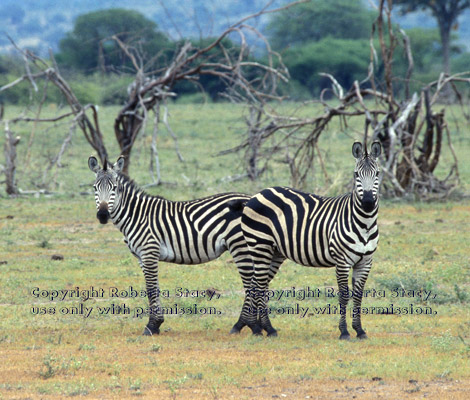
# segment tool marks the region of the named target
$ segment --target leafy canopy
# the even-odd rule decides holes
[[[320,41],[308,43],[302,46],[298,46],[287,50],[284,55],[284,62],[288,67],[292,78],[296,80],[312,94],[318,95],[323,89],[331,87],[331,81],[327,78],[320,76],[319,73],[328,73],[334,76],[338,81],[346,90],[350,88],[355,80],[362,80],[366,75],[370,57],[370,49],[368,41],[364,39],[360,40],[326,38]]]
[[[289,8],[275,15],[268,25],[268,32],[274,48],[280,49],[303,44],[310,41],[318,41],[326,37],[342,39],[361,39],[369,37],[372,22],[375,18],[375,14],[367,9],[361,0],[311,0],[313,1]]]
[[[470,8],[470,0],[395,0],[394,3],[399,6],[403,14],[420,10],[431,11],[438,24],[442,46],[443,66],[443,71],[450,74],[451,38],[451,30],[456,26],[458,17],[468,8]]]
[[[148,19],[137,11],[121,9],[108,9],[80,15],[76,20],[73,31],[67,34],[65,38],[59,44],[60,52],[57,57],[60,63],[88,73],[93,72],[99,68],[108,70],[129,65],[129,61],[116,42],[109,39],[114,35],[118,35],[119,39],[127,45],[135,46],[144,57],[149,59],[170,46],[169,41],[165,35],[159,31],[156,23]]]

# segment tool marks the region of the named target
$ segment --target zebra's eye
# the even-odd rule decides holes
[[[380,171],[377,171],[376,173],[376,177],[379,177],[380,173]]]
[[[355,171],[354,174],[355,178],[358,178],[359,176],[358,172]]]
[[[93,187],[93,188],[96,192],[97,189],[96,184],[94,184]]]

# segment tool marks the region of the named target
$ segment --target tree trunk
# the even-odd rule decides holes
[[[446,21],[440,21],[439,25],[441,41],[442,46],[443,62],[443,72],[448,75],[450,74],[450,45],[451,25]]]
[[[6,123],[5,130],[5,135],[4,152],[6,165],[4,170],[6,187],[6,192],[7,194],[15,196],[19,194],[19,191],[17,187],[15,173],[16,175],[16,147],[20,140],[19,136],[15,137],[8,127],[8,123]]]

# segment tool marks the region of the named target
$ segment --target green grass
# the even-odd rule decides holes
[[[160,130],[158,144],[162,178],[166,184],[148,191],[172,198],[187,199],[210,193],[232,190],[251,193],[272,185],[290,185],[288,166],[284,163],[282,154],[274,158],[265,174],[256,182],[241,180],[232,181],[233,177],[244,172],[243,153],[217,157],[219,152],[240,144],[245,128],[246,108],[241,105],[208,103],[204,104],[170,104],[170,123],[179,140],[179,148],[186,162],[180,162],[176,155],[172,138],[163,126]],[[361,119],[352,119],[349,126],[341,131],[338,121],[334,120],[320,138],[319,143],[331,183],[327,186],[320,165],[316,163],[305,189],[319,194],[334,195],[342,193],[351,179],[353,162],[351,147],[352,140],[361,140],[363,135],[363,123]],[[35,190],[43,181],[43,173],[51,158],[57,154],[64,138],[68,133],[68,125],[64,123],[53,126],[39,124],[34,132],[33,145],[28,161],[28,145],[32,131],[32,124],[18,123],[10,126],[13,132],[22,138],[18,148],[18,163],[17,174],[18,186],[24,190]],[[71,144],[64,155],[61,168],[55,168],[46,175],[49,190],[74,196],[90,191],[94,175],[87,169],[87,158],[94,152],[78,128]],[[459,169],[461,181],[460,192],[468,192],[470,188],[470,166],[465,162],[470,150],[470,142],[463,129],[464,119],[458,107],[449,107],[447,111],[449,126],[456,153],[460,161]],[[135,143],[131,158],[131,176],[137,183],[144,185],[153,182],[149,172],[152,125],[149,120],[146,130]],[[100,124],[111,161],[115,161],[120,154],[112,129],[119,107],[104,107],[99,110]],[[440,179],[446,177],[453,159],[446,145],[443,150],[436,174]],[[317,104],[302,109],[301,115],[312,117],[324,112]],[[6,106],[5,119],[17,116],[23,109]],[[54,116],[59,112],[54,105],[48,105],[44,116]],[[284,114],[289,114],[297,105],[287,104],[280,108]],[[0,134],[0,146],[3,146],[4,136]],[[4,193],[4,187],[0,187],[0,194]]]
[[[99,315],[98,308],[126,305],[131,311],[148,306],[145,297],[110,298],[109,288],[144,290],[144,280],[136,259],[131,256],[116,227],[98,225],[91,187],[93,175],[87,168],[87,158],[92,152],[78,130],[57,174],[56,196],[0,198],[0,259],[1,263],[0,307],[0,398],[59,398],[80,396],[114,398],[271,398],[285,394],[296,398],[345,396],[363,386],[370,395],[383,392],[388,398],[412,396],[413,391],[436,396],[439,382],[454,388],[454,398],[464,398],[463,386],[470,379],[470,269],[468,219],[470,208],[467,200],[434,203],[382,201],[379,219],[381,239],[366,288],[384,291],[384,297],[366,297],[363,302],[364,307],[431,307],[436,315],[364,315],[363,324],[371,339],[364,341],[339,342],[338,315],[276,315],[271,318],[280,335],[276,340],[254,337],[246,330],[239,336],[227,335],[237,318],[243,299],[240,278],[228,254],[213,262],[198,266],[184,266],[162,263],[160,275],[161,289],[169,292],[162,305],[215,307],[221,314],[167,316],[160,336],[141,337],[146,321],[131,314]],[[243,127],[241,107],[215,104],[199,105],[178,105],[171,109],[172,126],[179,137],[185,164],[178,162],[171,139],[162,131],[159,144],[164,182],[172,182],[148,191],[172,199],[186,199],[229,190],[252,193],[265,186],[289,183],[286,165],[277,162],[259,182],[228,181],[223,178],[242,172],[240,156],[214,157],[215,153],[236,144]],[[317,170],[308,190],[336,194],[348,182],[353,163],[350,153],[352,138],[334,131],[333,126],[319,144],[330,161],[329,172],[339,184],[329,189],[322,187],[322,173]],[[309,269],[287,261],[271,284],[273,290],[337,287],[333,269]],[[19,187],[30,190],[36,177],[41,176],[48,154],[56,152],[67,129],[63,126],[51,131],[37,130],[30,165],[18,164]],[[82,301],[76,297],[53,301],[32,295],[35,287],[45,291],[78,288],[82,290],[103,289],[103,296]],[[142,137],[133,154],[131,174],[139,184],[148,183],[148,137]],[[301,306],[310,308],[337,304],[337,299],[322,297],[302,300],[287,298],[270,302],[273,307]],[[221,295],[219,299],[183,298],[174,296],[179,287],[202,291],[214,287]],[[427,301],[417,296],[392,298],[394,288],[430,291],[437,296]],[[454,130],[460,159],[469,154],[469,139]],[[470,172],[467,163],[461,162],[462,193],[468,191]],[[110,128],[117,108],[104,108],[101,126]],[[28,129],[17,127],[24,140],[19,149],[19,161],[24,160]],[[105,129],[110,154],[118,155],[111,130]],[[88,317],[69,313],[85,307],[92,310]],[[41,308],[46,314],[32,315],[32,307]],[[350,128],[351,136],[360,138],[360,129]],[[54,254],[62,255],[64,260],[51,260]]]

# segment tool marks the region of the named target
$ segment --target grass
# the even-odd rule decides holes
[[[392,305],[403,308],[431,307],[433,315],[393,315],[369,313],[362,318],[370,340],[339,342],[338,315],[312,313],[313,308],[337,304],[337,299],[324,296],[325,290],[336,285],[333,269],[309,269],[286,261],[270,287],[275,290],[318,288],[322,296],[304,299],[284,298],[270,302],[277,309],[298,305],[311,310],[304,319],[297,315],[274,315],[271,320],[280,333],[277,339],[253,337],[246,329],[238,336],[227,335],[239,312],[243,299],[240,279],[228,253],[216,261],[198,266],[181,266],[162,263],[160,275],[161,289],[169,292],[162,300],[164,306],[215,308],[221,314],[167,316],[160,336],[141,337],[147,319],[135,317],[135,310],[147,307],[146,297],[110,297],[110,287],[126,291],[128,296],[145,288],[142,274],[115,227],[98,225],[91,187],[93,177],[86,164],[90,149],[78,131],[57,175],[57,196],[0,198],[0,263],[1,272],[0,311],[0,398],[145,398],[244,399],[357,397],[362,398],[412,398],[417,395],[433,398],[464,398],[470,387],[470,269],[468,221],[470,206],[466,200],[432,203],[382,201],[379,219],[381,239],[366,289],[376,289],[381,295],[365,297],[362,305],[369,310]],[[178,133],[185,164],[178,163],[171,140],[162,133],[160,145],[164,181],[179,183],[148,189],[171,199],[186,199],[229,190],[252,193],[264,186],[288,183],[286,167],[280,164],[259,182],[228,181],[223,178],[238,171],[239,157],[218,158],[211,155],[236,143],[237,130],[227,132],[226,126],[242,126],[239,107],[179,105],[172,109],[173,129]],[[349,157],[352,138],[331,131],[321,146],[332,162],[331,172],[340,183],[333,192],[347,182],[354,160]],[[20,165],[18,175],[20,186],[28,189],[53,148],[61,143],[40,129],[35,139],[40,146],[27,169]],[[132,174],[141,185],[149,182],[146,140],[144,136],[132,159]],[[97,291],[85,301],[76,296],[50,300],[54,290],[78,289]],[[202,291],[214,287],[221,298],[177,297],[180,288]],[[470,172],[466,164],[461,166],[462,192],[468,191]],[[470,150],[469,139],[457,135],[461,159]],[[114,109],[104,109],[102,126],[111,126]],[[425,300],[417,294],[424,289],[437,297]],[[394,289],[406,288],[406,297],[393,297]],[[115,314],[100,314],[98,310],[114,306]],[[320,173],[308,191],[321,187]],[[204,151],[208,142],[217,144],[208,156]],[[19,160],[24,159],[26,149],[19,147]],[[52,260],[52,255],[63,255],[63,260]],[[108,142],[112,144],[112,132],[106,132]]]

